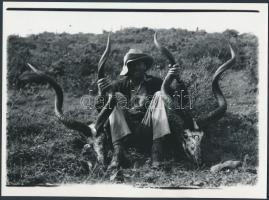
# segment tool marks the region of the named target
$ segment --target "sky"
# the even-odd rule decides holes
[[[256,34],[255,33],[261,24],[259,20],[261,13],[160,13],[149,13],[145,12],[141,13],[127,12],[46,12],[37,11],[33,12],[27,11],[9,11],[5,10],[6,7],[35,7],[35,4],[18,4],[20,3],[13,4],[12,3],[4,5],[4,30],[6,28],[8,34],[16,34],[24,36],[31,34],[36,34],[44,31],[58,33],[66,32],[69,33],[102,33],[103,30],[110,31],[115,31],[123,28],[130,27],[171,28],[181,28],[191,30],[196,30],[197,27],[208,32],[221,32],[227,29],[234,29],[242,33],[248,32]],[[40,4],[36,7],[78,7],[82,8],[89,7],[95,7],[100,8],[115,6],[114,4],[110,6],[102,4],[80,4]],[[190,4],[173,6],[165,4],[157,4],[153,5],[147,4],[139,5],[138,8],[193,8],[193,5],[187,6]],[[233,6],[233,9],[255,9],[255,6]],[[218,7],[211,7],[214,8],[222,9],[231,8],[226,5],[222,6],[218,4]],[[131,8],[127,3],[126,6],[120,5],[124,8]],[[194,8],[204,8],[203,6],[195,7]]]

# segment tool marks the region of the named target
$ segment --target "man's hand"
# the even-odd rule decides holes
[[[178,64],[176,64],[172,66],[170,64],[169,66],[169,70],[163,82],[162,86],[162,90],[167,91],[169,90],[167,89],[169,89],[172,82],[175,78],[179,76],[180,70],[180,68]]]
[[[99,79],[97,82],[98,87],[98,91],[102,94],[103,94],[111,88],[111,81],[107,78],[101,78],[103,79]]]
[[[167,74],[167,77],[175,78],[175,77],[179,76],[180,68],[178,64],[177,64],[173,65],[174,66],[169,65],[169,70]]]

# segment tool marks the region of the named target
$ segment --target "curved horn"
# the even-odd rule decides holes
[[[154,37],[154,42],[155,46],[159,49],[164,56],[166,56],[166,57],[169,61],[171,65],[177,64],[176,63],[176,62],[173,56],[169,50],[158,43],[157,38],[157,32],[155,32]]]
[[[30,64],[28,63],[26,64],[32,69],[34,73],[27,73],[20,76],[20,80],[23,81],[28,82],[45,83],[49,83],[53,88],[55,92],[55,114],[58,119],[67,127],[74,130],[78,131],[88,137],[92,137],[92,133],[91,130],[87,125],[69,118],[63,114],[62,110],[63,102],[63,93],[62,89],[57,83],[57,82],[43,72],[37,69]]]
[[[112,112],[114,107],[116,103],[116,99],[112,96],[115,96],[112,94],[111,96],[110,94],[107,102],[98,115],[97,120],[95,124],[95,128],[97,133],[97,137],[101,132],[100,131],[103,125],[106,121]],[[103,54],[100,59],[99,63],[98,64],[98,79],[104,78],[105,77],[104,68],[106,62],[109,56],[110,51],[111,47],[110,38],[110,32],[108,36],[106,48]]]
[[[107,60],[109,56],[111,46],[110,43],[110,32],[108,36],[106,48],[99,61],[98,66],[98,79],[104,78],[104,67]]]
[[[157,40],[157,32],[155,32],[154,37],[154,43],[155,45],[162,54],[168,59],[170,64],[173,65],[176,63],[174,58],[170,51],[159,43]],[[169,99],[167,95],[169,94],[169,87],[172,81],[172,80],[169,81],[165,78],[161,87],[161,92],[165,94],[164,98],[167,98],[167,100]]]
[[[169,103],[166,104],[168,104],[175,108],[177,107],[177,102],[176,105],[172,97],[170,97],[171,93],[170,90],[171,90],[170,86],[173,80],[174,81],[176,78],[176,80],[179,85],[184,83],[179,79],[181,78],[178,77],[174,77],[175,79],[169,79],[165,78],[163,82],[161,87],[161,91],[163,95],[164,96],[162,96],[165,101]],[[154,43],[155,45],[164,56],[168,59],[171,66],[175,65],[176,63],[175,59],[170,51],[165,47],[160,44],[157,40],[157,32],[155,32],[154,37]]]
[[[226,100],[220,88],[219,84],[219,80],[224,71],[225,71],[231,67],[234,64],[235,60],[235,54],[230,44],[229,45],[229,46],[231,54],[231,58],[218,68],[213,77],[212,88],[213,93],[218,103],[218,108],[212,111],[208,114],[197,119],[197,123],[199,126],[200,127],[204,127],[206,126],[213,121],[215,121],[221,118],[225,113],[227,109],[227,105]]]

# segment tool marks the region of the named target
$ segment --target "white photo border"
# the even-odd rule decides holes
[[[2,81],[2,170],[1,190],[3,196],[59,196],[102,197],[186,197],[211,198],[215,197],[222,198],[266,198],[267,192],[267,109],[268,95],[267,91],[268,81],[268,3],[188,3],[97,3],[53,2],[3,2],[3,23],[2,64],[3,68]],[[56,187],[6,187],[6,127],[7,123],[6,119],[7,103],[7,82],[6,78],[7,70],[7,36],[12,33],[12,27],[8,24],[13,11],[6,11],[8,7],[28,7],[36,8],[38,7],[55,8],[120,8],[124,9],[129,8],[143,9],[141,8],[160,9],[225,9],[258,10],[258,13],[252,13],[259,20],[254,24],[248,24],[248,26],[254,26],[255,30],[254,34],[258,37],[259,43],[259,93],[258,97],[259,131],[259,161],[258,180],[256,185],[252,186],[245,186],[223,187],[219,189],[179,190],[154,189],[138,188],[122,184],[117,184],[109,185],[105,184],[97,185],[73,185],[69,184]],[[230,13],[226,16],[233,20],[233,16],[237,16],[241,13]]]

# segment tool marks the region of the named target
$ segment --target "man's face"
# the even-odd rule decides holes
[[[129,63],[129,65],[128,69],[129,73],[128,74],[133,78],[134,78],[138,79],[143,77],[146,71],[147,67],[145,63],[146,62],[140,61],[136,61],[138,62]]]

